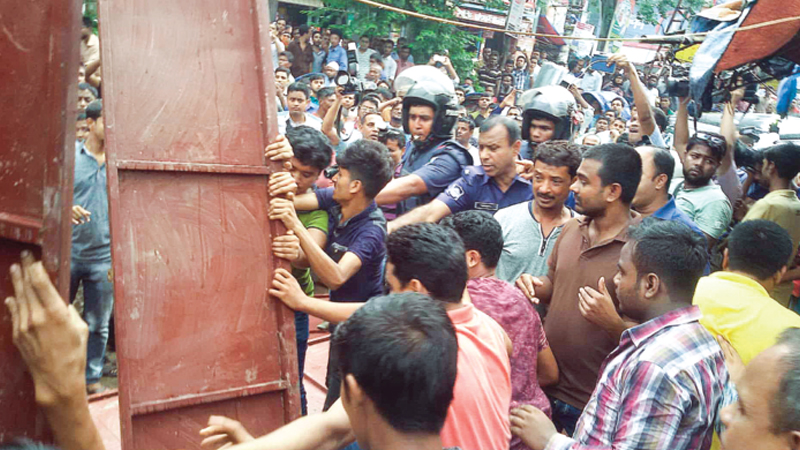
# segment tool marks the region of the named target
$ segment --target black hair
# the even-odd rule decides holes
[[[498,221],[488,212],[475,210],[467,210],[446,217],[440,222],[443,226],[448,227],[456,231],[463,242],[466,250],[474,250],[478,252],[484,265],[490,269],[496,268],[504,246],[503,231]]]
[[[81,90],[89,90],[95,98],[99,98],[99,94],[96,88],[89,84],[84,82],[85,83],[79,83],[78,85],[78,89]]]
[[[506,132],[509,145],[512,145],[521,139],[521,132],[520,125],[514,120],[506,116],[494,115],[482,123],[479,130],[480,133],[485,133],[499,126],[503,126]]]
[[[277,72],[282,72],[287,74],[287,76],[291,76],[291,71],[288,69],[284,67],[279,67],[275,69],[275,74],[279,73]]]
[[[578,65],[578,60],[576,59],[574,59],[568,62],[568,70],[571,71]]]
[[[800,170],[800,146],[789,142],[785,142],[772,146],[762,151],[763,159],[774,163],[779,177],[785,180],[790,180],[794,178]]]
[[[641,158],[634,148],[628,145],[615,143],[609,143],[592,147],[585,151],[582,158],[599,161],[601,165],[598,174],[604,187],[615,183],[620,185],[622,190],[620,201],[629,206],[634,197],[641,178],[642,167]]]
[[[341,40],[342,38],[342,31],[338,29],[331,29],[330,35],[334,35],[338,36]]]
[[[800,430],[800,381],[800,328],[793,327],[785,330],[779,335],[776,345],[786,346],[788,351],[782,359],[780,363],[784,370],[780,380],[780,384],[770,404],[770,421],[773,434],[778,434]]]
[[[433,223],[417,223],[401,227],[390,234],[387,240],[387,249],[388,261],[394,265],[394,276],[404,285],[416,278],[429,292],[434,299],[451,303],[460,303],[468,278],[464,244],[454,230]]]
[[[102,112],[103,108],[102,99],[98,99],[89,103],[85,109],[86,118],[89,119],[96,120],[102,116]]]
[[[359,39],[360,40],[366,38],[370,40],[371,40],[371,36],[370,36],[367,34],[362,34]]]
[[[768,279],[777,273],[787,264],[794,250],[791,238],[787,231],[776,223],[771,221],[758,219],[741,222],[735,227],[728,238],[728,261],[730,270],[743,272],[762,280]]]
[[[351,180],[358,180],[362,183],[365,196],[372,199],[385,187],[392,178],[394,173],[394,163],[385,145],[375,141],[360,139],[347,147],[338,159],[338,165],[350,172]]]
[[[289,51],[284,51],[279,53],[279,58],[280,56],[284,56],[286,57],[288,62],[291,63],[293,63],[294,59],[294,55]]]
[[[308,33],[310,29],[309,25],[305,24],[303,24],[298,27],[300,34],[300,35],[304,35]]]
[[[287,91],[287,98],[290,93],[295,92],[302,92],[305,96],[307,101],[310,97],[311,91],[308,85],[303,82],[294,82],[288,86]]]
[[[434,301],[424,294],[407,292],[377,297],[368,301],[337,328],[332,339],[332,350],[338,354],[338,368],[342,380],[350,373],[381,415],[395,429],[401,432],[438,434],[443,426],[452,400],[457,371],[458,344],[455,330],[442,303]]]
[[[86,120],[87,117],[85,111],[82,111],[78,113],[76,117],[76,121],[81,121]]]
[[[293,149],[294,155],[303,165],[311,166],[321,171],[330,166],[333,152],[328,139],[319,131],[307,126],[299,126],[287,130],[286,136]]]
[[[458,117],[457,122],[465,123],[469,126],[470,130],[474,130],[474,129],[476,125],[474,121],[469,117]]]
[[[460,86],[455,86],[454,90],[457,91],[461,91],[463,93],[467,92],[466,91],[464,87],[459,85]]]
[[[581,162],[582,156],[582,146],[577,145],[565,140],[559,140],[555,141],[548,141],[538,145],[536,151],[533,161],[541,161],[546,164],[557,167],[567,167],[570,177],[575,177]]]
[[[629,240],[633,242],[632,257],[639,279],[650,273],[655,273],[666,286],[674,300],[680,299],[691,303],[697,283],[703,274],[708,262],[707,242],[704,238],[684,223],[673,220],[661,220],[653,218],[647,218],[638,225],[631,228],[629,232]]]
[[[317,92],[317,96],[319,100],[321,100],[335,94],[335,88],[331,87],[323,87]]]
[[[664,131],[668,124],[668,120],[667,116],[661,109],[655,108],[651,108],[652,113],[656,124],[661,132],[665,132]]]
[[[669,187],[674,173],[675,166],[675,162],[674,158],[670,152],[662,147],[647,147],[653,150],[653,162],[655,169],[654,178],[664,173],[667,177],[665,186]]]
[[[402,50],[406,50],[411,51],[411,49],[408,45],[404,45],[400,47],[399,46],[398,53]]]
[[[83,27],[86,28],[92,28],[94,23],[93,19],[91,17],[87,16],[83,16],[82,19]]]
[[[595,124],[595,126],[597,122],[601,120],[605,121],[609,126],[610,124],[610,122],[608,118],[603,115],[601,115],[596,119]]]
[[[381,101],[377,94],[370,93],[368,94],[367,94],[361,99],[360,103],[362,106],[364,102],[371,102],[376,104],[376,107],[379,107],[382,102]]]
[[[321,73],[311,73],[307,78],[309,83],[311,83],[313,81],[319,80],[323,80],[324,82],[325,76]]]
[[[387,141],[392,140],[397,141],[399,147],[404,148],[406,144],[406,138],[404,132],[400,129],[389,127],[386,132],[380,134],[379,139],[380,142],[386,144]]]
[[[723,135],[712,132],[704,132],[701,134],[706,134],[720,139],[725,144],[717,145],[700,138],[696,135],[691,137],[688,141],[686,147],[687,154],[695,145],[700,144],[708,147],[711,151],[714,158],[719,162],[725,156],[727,149],[726,139]]]

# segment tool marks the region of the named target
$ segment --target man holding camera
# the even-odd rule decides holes
[[[452,131],[458,118],[458,107],[451,89],[429,80],[419,81],[410,88],[403,100],[403,126],[406,133],[411,134],[413,139],[403,157],[403,176],[394,179],[379,193],[375,200],[380,205],[384,205],[403,202],[403,210],[408,211],[417,206],[426,204],[442,192],[454,181],[460,177],[463,167],[474,164],[467,149],[453,139]]]

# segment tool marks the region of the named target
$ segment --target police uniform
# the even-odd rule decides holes
[[[420,152],[412,144],[403,156],[402,165],[402,176],[414,174],[420,177],[426,185],[427,190],[425,194],[411,197],[403,202],[403,211],[409,211],[414,208],[428,203],[446,189],[450,184],[459,179],[465,166],[473,165],[473,160],[467,149],[454,140],[447,140]]]
[[[533,199],[531,183],[517,175],[506,191],[502,191],[494,179],[486,174],[481,166],[468,166],[463,169],[462,176],[451,184],[445,191],[436,198],[448,206],[453,214],[468,210],[482,210],[493,214],[500,209],[516,204],[529,201]]]

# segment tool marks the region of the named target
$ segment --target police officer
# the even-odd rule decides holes
[[[483,210],[492,214],[502,208],[531,200],[533,196],[530,182],[517,175],[516,164],[521,144],[520,137],[521,133],[519,125],[511,118],[497,115],[490,118],[481,125],[479,138],[480,166],[469,166],[464,169],[461,177],[456,180],[434,200],[427,204],[411,211],[388,224],[389,232],[408,224],[422,221],[437,222],[445,216],[467,210]]]
[[[375,199],[379,205],[402,203],[402,210],[408,211],[419,205],[426,204],[438,195],[454,181],[460,177],[463,168],[474,163],[467,149],[453,139],[453,129],[458,117],[458,108],[451,82],[448,86],[430,79],[420,79],[409,88],[403,100],[403,125],[405,133],[410,134],[413,138],[402,158],[402,175],[389,183],[378,195]]]
[[[520,103],[524,105],[522,131],[522,135],[524,142],[520,151],[520,155],[523,160],[532,160],[537,145],[550,140],[572,140],[575,130],[572,121],[573,115],[576,111],[576,102],[572,92],[560,86],[546,86],[527,91],[520,97]]]

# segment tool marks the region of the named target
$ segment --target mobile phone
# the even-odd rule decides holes
[[[562,87],[569,89],[571,85],[568,81],[564,80],[563,80],[558,84]]]
[[[609,67],[607,63],[608,57],[607,55],[593,55],[588,66],[594,70],[605,73],[610,73],[612,74],[616,72],[616,64],[613,64]]]
[[[445,57],[437,54],[436,53],[433,57],[433,60],[434,62],[443,63],[445,62]]]

